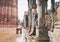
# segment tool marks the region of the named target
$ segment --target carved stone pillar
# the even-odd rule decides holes
[[[57,22],[59,22],[60,20],[60,0],[59,1],[59,6],[57,10]]]
[[[36,29],[36,36],[39,36],[39,28],[41,25],[42,15],[42,11],[41,0],[36,0],[38,1],[37,5],[37,9],[38,17],[38,25]]]
[[[32,0],[28,0],[28,8],[29,20],[29,27],[31,27],[32,23]]]
[[[42,42],[47,41],[49,40],[48,35],[48,31],[46,27],[45,26],[45,3],[44,5],[45,1],[46,0],[38,0],[38,5],[37,3],[38,9],[38,22],[39,34],[39,38],[38,42]]]
[[[51,9],[51,18],[52,20],[51,27],[50,31],[53,31],[54,25],[54,14],[55,10],[54,6],[55,0],[51,0],[51,6],[52,4]]]

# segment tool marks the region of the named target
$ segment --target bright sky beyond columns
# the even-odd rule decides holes
[[[22,21],[23,20],[24,12],[24,11],[28,11],[28,4],[27,0],[18,0],[18,18]],[[51,7],[51,0],[49,0],[48,3],[48,9],[52,8]],[[54,1],[58,1],[60,0],[56,0]]]

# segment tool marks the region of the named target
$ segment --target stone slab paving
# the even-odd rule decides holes
[[[24,39],[22,37],[18,37],[17,39],[16,37],[16,42],[23,42]],[[35,40],[32,40],[32,42],[35,42]],[[25,40],[25,42],[26,42],[26,41]]]

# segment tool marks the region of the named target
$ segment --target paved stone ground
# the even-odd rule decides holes
[[[20,37],[16,39],[16,42],[23,42],[23,41],[22,37]],[[41,42],[50,42],[46,40],[42,40],[44,41],[38,41]],[[35,40],[32,40],[32,42],[35,42]]]
[[[16,34],[16,28],[0,28],[0,42],[16,42],[16,38],[21,37],[21,35]]]
[[[23,36],[16,34],[16,28],[0,28],[0,42],[23,42],[24,38],[23,40],[22,37]],[[32,38],[32,42],[35,42],[34,38],[33,40]],[[47,41],[40,41],[43,42],[49,42]]]

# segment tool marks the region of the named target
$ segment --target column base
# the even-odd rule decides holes
[[[35,42],[49,42],[49,38],[47,37],[41,37],[36,35],[35,38]]]
[[[37,42],[49,42],[49,40],[40,40]]]

